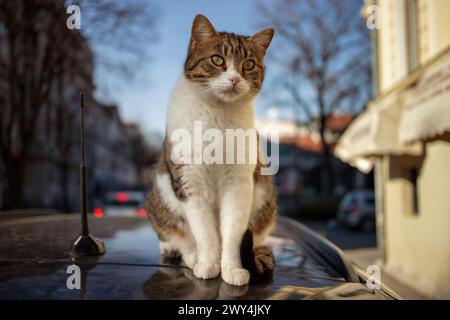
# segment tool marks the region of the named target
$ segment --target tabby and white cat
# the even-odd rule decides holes
[[[250,37],[223,32],[217,32],[205,16],[197,15],[193,23],[189,49],[183,73],[178,80],[169,101],[166,135],[163,151],[154,181],[154,187],[147,199],[146,208],[160,240],[161,254],[168,256],[181,253],[183,261],[193,272],[196,277],[206,279],[217,277],[221,272],[224,281],[232,285],[246,285],[250,277],[249,269],[259,274],[273,271],[274,263],[271,249],[263,243],[274,226],[277,212],[277,207],[272,178],[261,174],[261,162],[241,164],[179,164],[172,153],[173,143],[171,136],[175,130],[182,128],[193,134],[194,122],[201,121],[204,129],[214,128],[223,132],[227,129],[254,129],[254,115],[253,100],[260,90],[264,79],[264,56],[274,34],[274,29],[265,29]],[[253,240],[249,253],[241,250],[244,234]]]

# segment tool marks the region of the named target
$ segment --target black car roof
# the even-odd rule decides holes
[[[240,288],[227,285],[219,278],[212,280],[201,280],[194,277],[189,269],[180,265],[179,260],[164,260],[160,257],[157,237],[146,218],[111,218],[91,219],[91,231],[105,242],[107,253],[100,257],[89,257],[74,259],[67,254],[71,241],[79,233],[79,215],[57,215],[48,217],[30,218],[0,223],[0,299],[7,299],[153,299],[176,299],[181,298],[204,299],[229,298],[258,299],[295,297],[300,298],[313,296],[320,292],[346,284],[348,279],[323,259],[314,255],[312,251],[299,242],[293,226],[288,220],[280,219],[279,225],[270,241],[273,248],[277,264],[273,278],[252,281],[249,286]],[[67,288],[66,283],[68,277],[67,268],[73,264],[80,266],[83,284],[81,290],[72,290]]]

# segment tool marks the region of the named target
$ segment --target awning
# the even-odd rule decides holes
[[[422,151],[420,144],[405,145],[399,141],[399,125],[402,114],[402,102],[401,95],[396,94],[392,94],[379,101],[373,102],[368,106],[368,110],[361,114],[349,127],[340,139],[336,147],[334,152],[337,157],[353,166],[357,167],[361,171],[367,173],[372,170],[376,157],[386,154],[397,154],[420,155]]]
[[[449,139],[450,135],[450,48],[414,72],[391,90],[370,103],[367,111],[360,115],[349,127],[339,141],[334,154],[342,160],[356,167],[364,172],[369,172],[373,168],[375,158],[387,154],[420,156],[422,152],[422,142],[434,139]]]
[[[450,56],[442,61],[434,65],[429,67],[417,81],[414,86],[408,89],[404,93],[405,105],[399,128],[399,137],[401,142],[406,143],[422,140],[427,140],[441,135],[450,130]]]

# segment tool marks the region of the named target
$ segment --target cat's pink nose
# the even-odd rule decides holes
[[[236,86],[241,80],[241,78],[237,76],[234,76],[230,78],[230,80],[233,86]]]

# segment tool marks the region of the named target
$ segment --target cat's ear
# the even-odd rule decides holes
[[[275,30],[272,28],[267,28],[257,33],[250,38],[256,45],[262,49],[264,53],[265,53],[270,44],[274,34]]]
[[[195,46],[196,44],[201,42],[207,40],[212,37],[217,33],[210,21],[204,16],[200,14],[198,14],[195,18],[192,26],[191,39],[191,46]]]

